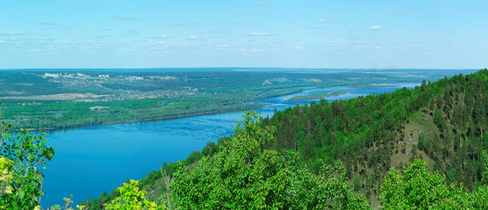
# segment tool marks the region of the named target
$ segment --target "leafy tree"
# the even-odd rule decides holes
[[[381,203],[382,207],[386,209],[429,209],[434,208],[447,209],[463,209],[469,206],[469,200],[467,199],[465,190],[462,186],[458,188],[453,184],[449,185],[445,184],[445,177],[436,172],[429,172],[427,169],[427,163],[420,160],[414,160],[414,162],[405,169],[403,174],[393,168],[392,169],[385,178],[383,184],[380,188],[382,193],[379,197],[383,200]]]
[[[13,165],[13,161],[5,158],[5,157],[0,156],[0,197],[1,197],[6,194],[11,194],[12,192],[12,186],[10,186],[10,182],[12,181],[13,177],[12,173],[8,169]],[[6,209],[6,205],[2,205],[1,204],[0,209]]]
[[[145,209],[152,210],[162,210],[166,209],[162,206],[158,206],[155,202],[148,201],[145,197],[146,192],[144,190],[140,191],[138,187],[139,181],[130,180],[130,183],[125,183],[117,189],[120,193],[121,196],[116,198],[109,204],[106,207],[107,210],[147,210]]]
[[[266,142],[275,140],[274,134],[275,128],[271,126],[264,126],[255,111],[249,111],[234,128],[235,133],[213,158],[203,157],[191,170],[180,163],[180,170],[175,174],[176,178],[171,187],[178,199],[177,204],[182,209],[302,209],[306,208],[363,209],[368,207],[364,196],[354,196],[346,178],[346,171],[340,162],[336,163],[335,167],[327,166],[323,168],[322,176],[316,176],[305,167],[298,164],[298,153],[286,150],[280,155],[277,151],[264,149]]]
[[[288,175],[290,171],[285,169],[276,152],[263,149],[264,144],[267,140],[274,141],[274,127],[261,127],[258,123],[258,113],[249,111],[234,128],[235,133],[221,150],[216,154],[214,159],[204,157],[190,172],[183,164],[177,173],[172,187],[178,198],[178,205],[184,209],[212,209],[219,208],[232,209],[247,208],[251,209],[270,208],[283,208],[286,203],[286,188],[291,184]]]
[[[15,137],[11,135],[10,130],[11,125],[5,124],[1,125],[1,134],[0,149],[2,158],[11,158],[11,161],[4,170],[8,171],[11,177],[8,183],[8,189],[11,193],[1,194],[0,205],[8,209],[31,209],[38,208],[43,194],[42,187],[42,180],[44,176],[36,167],[41,166],[45,168],[46,162],[52,159],[54,155],[54,149],[46,145],[47,141],[44,137],[45,133],[37,134],[33,134],[28,131],[22,129]],[[2,187],[4,184],[2,180]]]
[[[441,133],[442,132],[445,130],[446,126],[445,118],[443,117],[442,112],[440,109],[436,109],[434,113],[434,122],[437,126]]]
[[[484,150],[482,154],[484,167],[484,180],[483,180],[485,185],[488,185],[488,151]]]

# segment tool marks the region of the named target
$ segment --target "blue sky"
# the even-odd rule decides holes
[[[476,69],[488,67],[488,19],[486,15],[488,1],[412,0],[380,0],[376,1],[360,0],[355,1],[341,0],[268,0],[264,1],[232,0],[161,0],[149,1],[101,0],[67,1],[37,0],[19,1],[1,1],[0,6],[0,68],[142,68],[187,67],[281,67],[304,68],[395,68]]]

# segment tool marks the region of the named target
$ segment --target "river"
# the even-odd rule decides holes
[[[55,157],[47,164],[47,168],[43,171],[45,176],[43,185],[43,189],[46,193],[42,199],[42,207],[46,207],[63,203],[63,198],[72,194],[75,205],[92,197],[97,198],[104,190],[108,193],[117,187],[127,179],[140,179],[144,177],[151,171],[162,167],[163,162],[173,162],[185,159],[192,152],[196,150],[201,151],[208,141],[215,141],[222,136],[229,136],[238,120],[243,114],[241,111],[224,113],[161,121],[84,127],[62,131],[53,131],[47,134],[48,144],[56,150]],[[329,98],[327,100],[346,99],[377,93],[391,92],[398,88],[406,87],[412,88],[421,83],[399,83],[388,87],[378,86],[378,88],[356,88],[345,86],[311,90],[300,93],[257,101],[274,105],[255,110],[261,113],[263,117],[272,116],[274,109],[283,110],[298,103],[302,104],[310,101],[284,102],[281,98],[288,98],[298,95],[337,91],[349,92],[348,94]]]

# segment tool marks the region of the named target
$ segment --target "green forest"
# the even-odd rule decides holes
[[[273,116],[264,118],[254,111],[247,111],[235,127],[233,135],[219,138],[217,143],[210,142],[200,151],[195,151],[184,160],[172,163],[164,163],[159,170],[148,173],[146,178],[138,181],[128,180],[117,189],[81,203],[76,209],[488,209],[488,139],[485,139],[488,122],[488,70],[484,69],[469,75],[458,75],[433,82],[423,81],[421,87],[399,89],[391,93],[386,93],[330,102],[323,99],[318,103],[312,102],[281,111],[275,111]],[[5,123],[2,127],[0,170],[0,209],[39,209],[42,196],[42,173],[37,169],[55,156],[54,149],[46,146],[43,134],[39,135],[23,130],[17,135],[11,134],[9,125]],[[64,203],[48,209],[72,209],[72,198],[67,196]]]

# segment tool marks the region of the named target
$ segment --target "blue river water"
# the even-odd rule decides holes
[[[61,131],[54,131],[47,134],[48,144],[54,148],[56,152],[55,157],[47,164],[47,168],[43,172],[45,176],[43,185],[43,189],[46,193],[42,199],[42,206],[46,207],[63,203],[63,197],[69,197],[72,193],[75,205],[92,197],[97,198],[104,191],[109,192],[117,187],[127,179],[140,179],[144,177],[151,171],[162,167],[163,162],[173,162],[185,159],[191,153],[196,150],[201,151],[208,141],[216,141],[219,137],[232,135],[235,124],[243,114],[242,112],[230,112],[218,114],[206,115],[170,120],[150,122],[85,127]],[[372,94],[377,94],[394,91],[395,89],[405,87],[412,88],[421,83],[398,83],[394,87],[362,88],[355,88],[347,86],[342,86],[323,89],[315,89],[300,93],[257,101],[272,104],[272,106],[256,109],[263,117],[272,116],[274,109],[283,110],[296,104],[304,104],[310,101],[287,102],[281,99],[300,95],[336,91],[344,91],[350,94],[327,98],[327,100],[346,99]]]

